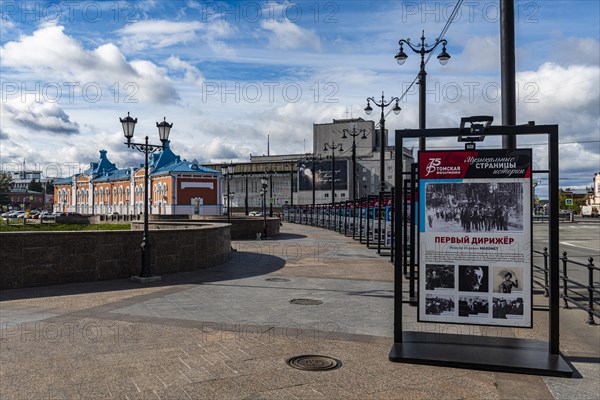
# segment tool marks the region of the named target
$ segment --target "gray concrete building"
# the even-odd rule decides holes
[[[292,154],[257,156],[250,155],[250,162],[236,163],[233,174],[229,182],[229,190],[232,209],[246,208],[259,211],[263,203],[261,192],[261,177],[267,177],[269,182],[265,199],[268,208],[271,203],[278,208],[286,205],[313,204],[313,181],[315,204],[328,204],[332,202],[331,180],[335,182],[335,201],[340,202],[378,193],[382,174],[380,167],[380,132],[373,121],[358,118],[352,119],[333,120],[333,123],[313,124],[313,152],[305,154]],[[413,151],[404,147],[400,155],[395,147],[387,144],[387,133],[384,138],[385,142],[385,168],[383,175],[387,189],[394,186],[396,158],[400,157],[404,163],[404,170],[408,170],[413,160]],[[335,167],[332,174],[332,149],[324,150],[325,143],[342,143],[342,151],[335,149]],[[355,134],[356,156],[355,175],[352,174],[352,146],[353,138],[350,133]],[[223,205],[227,205],[227,182],[223,182]],[[204,166],[220,170],[221,164],[211,163]],[[356,194],[354,192],[352,180],[356,181]]]

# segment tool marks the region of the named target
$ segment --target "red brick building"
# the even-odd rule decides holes
[[[91,163],[89,169],[82,173],[54,182],[54,211],[77,212],[84,214],[139,214],[143,212],[144,200],[144,168],[118,169],[115,164],[109,161],[105,150],[101,150],[99,162]],[[168,140],[163,150],[151,155],[149,159],[149,187],[151,191],[149,198],[150,214],[187,214],[216,215],[221,214],[221,172],[201,166],[194,162],[183,160],[172,152]]]

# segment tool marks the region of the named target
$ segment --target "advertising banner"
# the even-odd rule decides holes
[[[391,199],[386,199],[385,214],[385,238],[384,245],[387,247],[392,247],[392,240],[393,236],[392,225],[392,220],[393,216],[392,212]]]
[[[531,149],[511,150],[429,151],[419,153],[419,234],[420,241],[419,264],[419,321],[518,327],[532,327],[531,166]]]
[[[348,186],[347,160],[335,160],[335,170],[332,175],[332,162],[328,160],[314,161],[302,161],[298,163],[299,179],[299,191],[313,191],[313,182],[316,190],[331,190],[332,176],[335,176],[335,190],[347,190]]]

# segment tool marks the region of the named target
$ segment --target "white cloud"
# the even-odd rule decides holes
[[[583,145],[581,149],[596,155],[600,154],[600,119],[599,115],[600,103],[600,68],[596,66],[574,65],[566,67],[551,63],[544,63],[538,70],[522,72],[517,74],[517,81],[527,83],[531,89],[525,93],[520,93],[517,109],[518,122],[523,123],[530,120],[534,120],[539,124],[559,124],[560,142],[571,143],[578,142]],[[581,155],[577,159],[592,159],[589,154]],[[585,165],[581,161],[580,166]]]
[[[200,87],[204,81],[204,78],[200,71],[190,63],[186,62],[175,56],[171,56],[166,60],[165,65],[169,67],[172,70],[180,70],[184,72],[184,82]]]
[[[458,68],[462,71],[498,70],[500,63],[500,51],[499,38],[495,36],[475,36],[466,40],[462,53],[458,54],[453,54],[452,43],[448,43],[447,51],[451,56],[448,66]],[[443,50],[439,44],[430,62],[437,61],[437,55]]]
[[[29,130],[37,133],[43,131],[55,134],[68,135],[79,133],[80,128],[78,122],[72,122],[66,112],[56,103],[29,101],[12,100],[0,104],[0,108],[4,117],[16,124]]]
[[[572,37],[559,40],[552,40],[549,46],[548,56],[550,61],[563,65],[573,64],[582,65],[598,65],[600,62],[600,43],[597,38],[574,38]]]
[[[199,22],[174,22],[166,20],[146,20],[130,24],[117,31],[121,36],[121,41],[122,47],[132,50],[142,50],[148,48],[161,48],[175,45],[188,43],[196,39],[196,31],[203,29],[203,24]]]
[[[3,66],[7,67],[20,68],[36,72],[38,80],[44,73],[49,80],[62,79],[66,82],[74,82],[81,86],[91,83],[103,83],[107,85],[114,85],[116,81],[122,87],[127,84],[133,84],[137,89],[135,98],[140,101],[171,102],[178,99],[178,95],[171,81],[167,75],[167,71],[158,67],[150,61],[140,60],[128,62],[118,48],[113,44],[105,44],[91,51],[85,50],[81,44],[69,36],[64,34],[64,26],[47,26],[36,30],[31,36],[21,36],[18,41],[9,42],[0,49]]]
[[[206,31],[202,38],[213,52],[221,56],[232,57],[236,55],[236,51],[220,39],[228,38],[234,35],[237,31],[237,29],[227,22],[222,20],[218,20],[211,23],[206,26]]]
[[[536,85],[539,89],[539,96],[537,96],[541,102],[545,103],[546,107],[552,107],[556,111],[568,109],[574,110],[578,110],[589,105],[595,101],[597,102],[600,94],[598,90],[600,79],[600,69],[598,66],[578,65],[572,65],[565,67],[552,63],[546,62],[536,71],[528,71],[517,73],[517,81]]]
[[[202,32],[201,38],[212,52],[220,56],[230,57],[235,56],[235,51],[221,39],[232,37],[238,30],[226,21],[222,20],[215,20],[209,23],[204,23],[196,21],[186,22],[174,22],[166,20],[146,20],[130,24],[121,29],[116,31],[120,36],[120,43],[123,49],[130,51],[141,51],[147,49],[153,49],[177,46],[189,44],[197,41],[199,32]]]
[[[284,49],[313,48],[319,50],[321,46],[320,39],[318,35],[314,33],[314,31],[305,29],[286,19],[282,21],[271,20],[261,21],[261,27],[268,32],[268,38],[270,46],[274,48]]]

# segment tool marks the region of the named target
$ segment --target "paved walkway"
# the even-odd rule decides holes
[[[226,264],[201,272],[164,276],[160,283],[143,286],[124,280],[16,290],[0,292],[0,398],[5,399],[419,399],[600,399],[600,329],[585,324],[586,314],[578,310],[561,310],[561,350],[577,370],[577,378],[564,379],[394,363],[387,361],[392,342],[393,268],[388,259],[346,237],[326,230],[285,223],[277,240],[234,242],[235,252]],[[342,368],[324,372],[299,371],[286,365],[287,358],[304,354],[321,354],[342,360]],[[504,329],[503,334],[547,340],[547,313],[538,310],[534,314],[535,327],[531,330]],[[405,306],[405,323],[417,328],[416,308]],[[320,304],[292,304],[295,298]],[[546,299],[536,296],[534,303],[542,304]],[[471,332],[477,327],[463,327]]]

